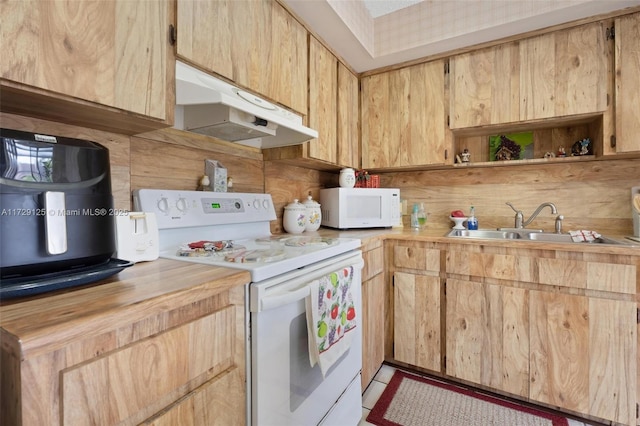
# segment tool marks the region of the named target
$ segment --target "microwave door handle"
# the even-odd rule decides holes
[[[310,294],[310,290],[307,282],[304,286],[299,288],[282,293],[264,297],[261,301],[261,310],[265,311],[266,310],[278,308],[300,300],[306,298]]]

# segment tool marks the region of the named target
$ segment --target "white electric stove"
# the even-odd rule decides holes
[[[361,311],[361,269],[363,265],[359,239],[343,238],[326,238],[301,234],[270,235],[270,222],[277,218],[270,194],[226,193],[146,189],[134,190],[134,210],[155,213],[159,230],[160,257],[246,270],[252,275],[247,294],[247,351],[250,355],[247,363],[248,403],[248,422],[253,425],[357,425],[361,416],[361,392],[360,385],[362,326],[357,327],[349,350],[339,358],[323,378],[318,365],[310,368],[305,301],[309,293],[309,282],[342,268],[354,267],[351,288],[357,312]]]

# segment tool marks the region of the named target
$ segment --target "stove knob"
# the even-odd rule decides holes
[[[269,209],[269,202],[266,198],[265,200],[263,200],[262,204],[264,209],[267,210]]]
[[[168,213],[169,209],[169,205],[168,200],[166,197],[162,197],[162,198],[158,200],[157,204],[158,210],[164,213]]]
[[[176,203],[176,207],[180,212],[185,213],[186,213],[188,209],[188,205],[186,199],[182,197],[178,199]]]
[[[260,207],[260,203],[258,199],[256,199],[253,201],[253,205],[254,209],[259,209]]]

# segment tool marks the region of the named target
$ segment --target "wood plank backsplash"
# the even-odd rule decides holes
[[[414,202],[424,202],[428,216],[428,227],[448,228],[454,225],[448,218],[451,211],[459,209],[468,214],[470,206],[475,206],[480,228],[513,227],[515,212],[504,203],[509,202],[524,213],[525,221],[542,202],[553,202],[563,217],[563,231],[583,229],[597,231],[604,234],[631,234],[633,226],[631,216],[631,187],[640,185],[640,159],[615,159],[594,161],[479,168],[459,168],[448,170],[386,173],[381,175],[381,185],[385,187],[397,187],[401,189],[401,198],[408,201],[408,214]],[[528,227],[553,231],[555,216],[546,207]]]
[[[632,228],[630,187],[640,186],[640,159],[607,159],[591,161],[474,168],[381,173],[381,186],[401,188],[401,198],[407,200],[409,212],[413,202],[424,202],[428,213],[428,227],[446,229],[453,225],[448,218],[451,211],[458,209],[468,212],[470,205],[475,206],[481,229],[513,226],[514,213],[504,202],[512,202],[528,219],[538,205],[546,201],[553,202],[564,217],[563,230],[587,229],[606,234],[631,234]],[[260,150],[170,129],[166,129],[132,137],[0,112],[1,127],[91,140],[103,144],[110,150],[112,186],[116,208],[131,209],[131,190],[142,188],[195,189],[204,171],[204,159],[220,160],[233,178],[235,192],[267,192],[272,194],[278,219],[271,224],[272,233],[282,232],[283,207],[295,198],[304,200],[309,192],[318,202],[320,188],[338,186],[338,173],[314,170],[277,161],[264,161]],[[553,230],[555,215],[545,208],[529,227]]]

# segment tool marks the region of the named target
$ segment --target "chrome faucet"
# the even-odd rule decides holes
[[[550,207],[552,214],[557,214],[557,208],[553,203],[547,202],[540,204],[531,216],[530,218],[525,221],[524,220],[523,212],[515,208],[510,202],[505,203],[512,208],[516,212],[515,219],[515,228],[524,228],[532,222],[536,218],[543,208]],[[562,227],[561,221],[565,218],[561,215],[556,216],[555,228],[555,232],[560,234]]]

